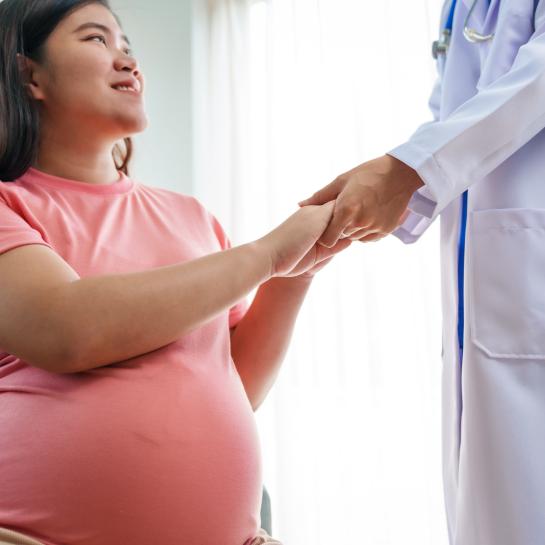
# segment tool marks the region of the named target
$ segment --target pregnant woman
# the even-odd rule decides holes
[[[253,242],[232,249],[218,221],[193,198],[138,183],[129,176],[130,135],[142,131],[147,123],[143,102],[143,78],[118,21],[106,1],[48,0],[5,0],[0,3],[0,387],[0,543],[58,545],[237,545],[266,542],[259,529],[261,482],[259,446],[253,414],[270,389],[285,353],[297,314],[315,273],[350,242],[345,240],[329,250],[315,244],[331,218],[332,204],[301,209],[270,233]],[[254,288],[259,288],[249,309],[244,300]]]

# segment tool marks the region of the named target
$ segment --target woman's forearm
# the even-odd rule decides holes
[[[270,264],[268,256],[255,242],[181,264],[135,273],[83,278],[62,287],[51,297],[53,307],[49,310],[64,317],[64,326],[73,346],[63,372],[76,372],[124,360],[157,349],[170,343],[229,308],[270,277]]]
[[[289,345],[296,319],[312,280],[311,278],[297,277],[295,278],[273,278],[260,287],[249,310],[237,326],[232,336],[231,353],[251,404],[255,411],[262,403],[275,380]]]

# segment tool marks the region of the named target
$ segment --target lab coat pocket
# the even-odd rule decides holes
[[[468,301],[471,339],[489,356],[496,358],[525,359],[545,359],[545,209],[504,209],[472,212],[468,242],[469,250]]]

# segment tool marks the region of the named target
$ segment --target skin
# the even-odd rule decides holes
[[[22,246],[0,255],[0,314],[0,347],[30,364],[53,373],[75,373],[125,360],[157,349],[173,342],[231,307],[257,287],[257,294],[249,312],[232,332],[232,354],[252,406],[257,409],[273,383],[289,343],[298,312],[315,275],[337,253],[351,245],[347,239],[329,248],[316,244],[332,217],[334,202],[318,206],[309,206],[297,211],[278,227],[258,240],[235,248],[176,265],[133,273],[82,278],[57,254],[45,246],[35,245]],[[26,76],[27,88],[40,107],[42,132],[40,149],[35,167],[49,174],[92,184],[114,183],[119,177],[111,156],[113,143],[142,130],[148,125],[142,97],[113,90],[110,85],[132,76],[143,85],[144,80],[136,60],[130,55],[115,17],[102,5],[90,4],[72,13],[60,23],[46,42],[46,58],[42,64],[21,57],[20,65]],[[109,34],[94,29],[73,33],[78,26],[92,21],[109,27]]]
[[[144,78],[136,60],[130,53],[130,47],[123,38],[123,33],[111,11],[98,4],[90,4],[70,14],[58,25],[45,44],[46,63],[40,64],[25,57],[21,63],[26,63],[28,92],[40,104],[41,140],[38,160],[34,166],[43,172],[90,183],[113,183],[120,177],[111,158],[111,150],[116,141],[144,130],[148,123],[144,103]],[[112,89],[111,85],[132,77],[139,81],[143,92],[139,94],[125,93]],[[82,23],[97,22],[109,27],[110,33],[91,28],[74,32]]]
[[[365,242],[375,241],[385,237],[396,229],[407,216],[407,207],[414,192],[425,184],[416,172],[404,163],[389,155],[384,156],[365,163],[337,177],[334,181],[317,192],[312,197],[301,202],[299,206],[320,205],[335,199],[335,208],[330,224],[320,240],[320,244],[330,248],[343,238]]]

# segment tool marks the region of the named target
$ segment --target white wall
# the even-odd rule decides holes
[[[149,119],[149,126],[143,133],[135,137],[135,151],[131,175],[136,179],[148,185],[163,187],[186,193],[192,193],[193,166],[192,161],[191,38],[191,22],[192,0],[111,0],[112,6],[119,17],[146,78],[145,100]]]

